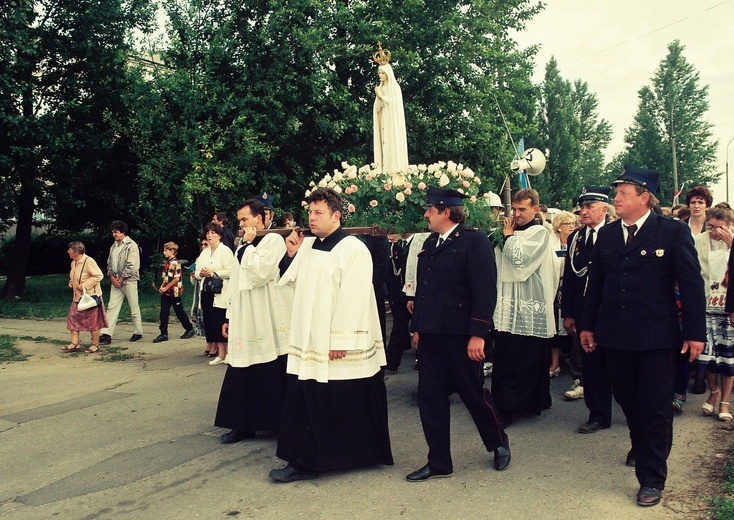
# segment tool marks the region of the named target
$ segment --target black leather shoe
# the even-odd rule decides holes
[[[694,381],[691,392],[694,394],[701,394],[705,393],[706,389],[706,383],[702,376],[700,378],[697,376]]]
[[[500,411],[498,414],[498,422],[500,427],[504,430],[512,424],[512,413],[505,411]]]
[[[662,490],[657,488],[647,487],[642,486],[640,489],[636,497],[637,505],[645,507],[653,506],[659,504],[661,500]]]
[[[131,342],[135,342],[141,339],[142,339],[143,336],[139,334],[133,334],[130,339],[129,341]]]
[[[107,334],[101,334],[99,338],[99,343],[102,344],[108,345],[111,344],[111,336]]]
[[[427,480],[431,478],[443,478],[450,477],[454,474],[450,470],[449,472],[433,470],[428,463],[426,465],[418,470],[411,473],[406,476],[406,479],[411,482],[419,482]]]
[[[504,436],[504,441],[503,445],[498,447],[494,452],[494,465],[496,470],[501,471],[505,469],[509,466],[511,458],[511,453],[509,444],[509,440],[506,434]]]
[[[579,427],[578,432],[582,434],[588,434],[593,433],[601,429],[606,429],[610,426],[603,426],[599,421],[589,420],[583,424]]]
[[[180,339],[188,339],[193,338],[196,334],[195,330],[193,328],[191,329],[190,329],[183,334],[181,335]]]
[[[235,443],[248,439],[253,438],[257,435],[252,431],[243,431],[234,429],[229,432],[224,434],[220,438],[222,444],[226,444]]]
[[[159,334],[154,340],[153,338],[153,343],[157,343],[167,341],[169,339],[167,334]]]
[[[274,469],[270,471],[269,475],[271,479],[277,482],[292,482],[302,480],[310,480],[318,478],[318,473],[311,471],[299,466],[289,463],[287,466],[281,469]]]
[[[630,450],[627,455],[625,463],[626,466],[631,467],[635,467],[636,465],[636,455],[632,452],[634,451]]]

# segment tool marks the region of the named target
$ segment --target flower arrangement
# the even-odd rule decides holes
[[[317,187],[333,189],[342,195],[345,204],[342,221],[344,226],[377,226],[387,231],[403,233],[425,230],[425,222],[423,216],[428,185],[456,190],[470,197],[464,202],[468,225],[488,230],[495,227],[488,203],[489,193],[482,193],[482,181],[471,169],[452,161],[440,161],[433,164],[409,165],[404,171],[392,170],[383,173],[375,164],[358,167],[342,161],[342,170],[336,170],[317,181],[311,182],[305,196]]]

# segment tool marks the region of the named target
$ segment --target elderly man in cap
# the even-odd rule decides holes
[[[626,164],[623,174],[612,184],[616,186],[614,205],[620,220],[602,228],[592,253],[583,318],[579,327],[581,344],[586,353],[601,349],[615,398],[620,405],[627,419],[632,446],[628,456],[628,464],[634,463],[640,488],[635,499],[640,506],[653,506],[660,502],[667,475],[667,460],[672,444],[672,409],[670,405],[676,350],[689,353],[690,360],[696,359],[702,350],[706,339],[704,288],[693,240],[686,226],[669,218],[657,215],[651,209],[657,201],[654,195],[659,189],[659,173]],[[679,320],[675,290],[676,281],[680,292],[681,316]]]
[[[455,390],[469,411],[487,450],[494,453],[494,467],[501,471],[509,465],[511,456],[508,438],[498,422],[498,416],[491,394],[483,385],[482,363],[485,344],[492,326],[492,315],[496,301],[496,273],[492,248],[486,235],[464,226],[463,194],[453,190],[429,187],[424,216],[432,233],[426,240],[418,256],[417,281],[412,317],[413,344],[417,351],[419,376],[418,399],[421,420],[429,451],[427,464],[406,476],[408,481],[415,482],[452,475],[453,469],[450,451],[450,393]]]
[[[585,186],[578,200],[580,211],[579,217],[583,226],[571,234],[568,240],[569,246],[562,279],[561,296],[561,312],[564,327],[573,338],[573,345],[570,359],[571,370],[575,379],[573,387],[564,393],[567,399],[572,400],[583,398],[589,411],[589,419],[577,430],[583,434],[589,434],[609,427],[611,423],[611,408],[612,394],[601,352],[595,351],[588,353],[584,352],[579,342],[576,322],[581,319],[584,303],[584,292],[586,287],[589,261],[599,230],[605,225],[610,191],[610,187]]]

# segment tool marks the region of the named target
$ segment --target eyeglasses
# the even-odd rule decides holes
[[[562,222],[561,225],[571,226],[575,226],[575,222]]]

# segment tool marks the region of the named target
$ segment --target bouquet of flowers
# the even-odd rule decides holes
[[[331,188],[341,194],[345,204],[342,222],[345,227],[377,225],[381,229],[392,232],[413,232],[425,230],[424,214],[427,191],[429,185],[458,191],[469,196],[464,205],[467,215],[467,225],[489,230],[497,225],[492,217],[488,203],[489,194],[481,192],[482,180],[469,168],[451,161],[440,161],[433,164],[409,165],[404,171],[392,170],[385,172],[378,169],[376,163],[359,167],[342,162],[342,170],[335,170],[318,181],[311,182],[305,196],[318,187]],[[306,206],[305,200],[301,205]]]

